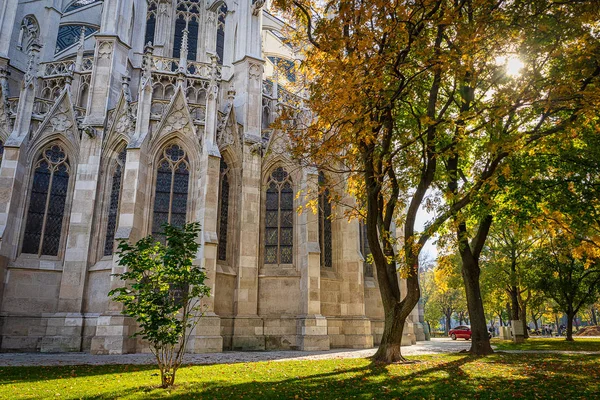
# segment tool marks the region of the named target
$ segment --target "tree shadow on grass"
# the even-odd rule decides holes
[[[414,364],[397,364],[387,365],[371,363],[359,366],[346,366],[342,360],[339,364],[298,363],[293,361],[281,363],[276,362],[260,365],[253,363],[228,366],[188,366],[181,369],[175,388],[170,390],[156,389],[160,378],[154,377],[152,386],[147,384],[147,375],[141,384],[131,383],[122,387],[95,394],[93,389],[88,390],[90,394],[67,397],[103,400],[116,398],[187,399],[193,398],[212,399],[340,399],[363,398],[389,399],[398,398],[469,398],[492,399],[521,398],[545,398],[558,395],[564,398],[594,398],[600,390],[599,368],[600,356],[577,357],[558,355],[546,355],[533,358],[529,355],[499,354],[486,357],[455,355],[456,359],[442,362],[434,357],[427,357]],[[132,373],[114,368],[124,366],[110,366],[114,369],[103,369],[103,373]],[[153,366],[136,366],[145,371],[153,370]],[[310,372],[318,367],[327,368],[326,372]],[[499,368],[503,373],[494,372],[493,368]],[[565,368],[556,368],[558,362]],[[91,372],[88,376],[99,375]]]
[[[457,382],[466,381],[465,375],[460,372],[460,367],[471,360],[468,356],[456,360],[424,368],[425,363],[420,363],[397,365],[388,365],[371,363],[363,367],[349,368],[341,368],[326,372],[277,380],[269,380],[265,375],[265,381],[256,380],[240,383],[236,383],[225,380],[197,383],[187,383],[180,381],[174,391],[154,390],[147,393],[149,398],[187,399],[192,398],[220,399],[224,398],[265,399],[349,399],[358,396],[366,398],[395,398],[422,391],[423,396],[431,390],[430,385],[422,382],[415,386],[420,377],[443,371],[455,374],[455,387]],[[419,369],[400,376],[390,373],[390,368]],[[85,397],[87,399],[103,400],[113,398],[111,394]],[[119,398],[133,395],[137,391],[130,389],[119,393]],[[460,386],[467,386],[466,382]],[[191,367],[197,369],[202,367]]]
[[[154,370],[159,371],[157,365],[118,365],[113,364],[109,365],[87,365],[65,366],[38,366],[16,367],[0,367],[0,385],[4,385],[12,383],[34,382],[45,381],[56,379],[90,377],[95,376],[119,374],[124,374],[141,371],[150,371]]]

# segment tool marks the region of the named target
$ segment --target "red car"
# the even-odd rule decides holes
[[[451,340],[455,340],[458,338],[463,338],[467,340],[471,340],[471,330],[470,326],[466,325],[462,325],[454,328],[449,331],[449,336],[453,339]]]
[[[449,336],[453,339],[451,340],[455,340],[458,338],[463,338],[466,340],[470,340],[471,338],[471,334],[472,334],[470,326],[466,325],[462,325],[452,329],[449,332]],[[488,336],[491,340],[492,336],[491,333],[488,332]]]

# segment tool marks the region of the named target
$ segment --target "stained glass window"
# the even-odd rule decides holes
[[[184,150],[176,144],[172,144],[165,148],[158,163],[154,203],[152,230],[154,237],[160,240],[164,240],[164,236],[162,230],[162,225],[166,223],[181,227],[186,223],[189,176],[189,162]]]
[[[2,161],[4,150],[4,143],[1,139],[0,141],[0,162]]]
[[[28,15],[22,20],[17,49],[18,49],[28,53],[31,44],[34,40],[39,38],[39,25],[35,17],[31,15]]]
[[[331,268],[333,266],[332,259],[332,209],[330,199],[330,194],[329,189],[325,187],[326,183],[324,174],[320,171],[319,176],[319,184],[320,188],[319,197],[319,239],[321,254],[321,267]]]
[[[69,163],[65,151],[58,145],[52,145],[44,150],[38,158],[35,166],[22,247],[22,253],[56,256],[59,252],[69,179]]]
[[[371,253],[370,248],[368,241],[366,224],[362,221],[360,221],[359,230],[360,251],[364,259],[363,267],[364,271],[364,275],[367,277],[373,277],[373,265],[367,261]]]
[[[144,44],[148,44],[150,42],[155,43],[155,32],[156,24],[157,10],[157,6],[156,2],[152,1],[148,3],[148,8],[146,22],[145,40]]]
[[[265,229],[265,264],[289,264],[293,263],[293,221],[294,215],[293,204],[294,196],[291,181],[288,174],[283,168],[278,167],[271,175],[267,185],[266,198]]]
[[[85,35],[86,37],[98,31],[97,27],[82,25],[63,25],[59,27],[57,39],[56,44],[56,48],[55,53],[59,53],[60,51],[64,50],[69,47],[78,42],[81,34],[81,30],[85,28]]]
[[[227,163],[221,158],[220,169],[220,196],[218,228],[218,260],[225,261],[227,260],[227,239],[228,229],[229,207],[230,188],[229,167]]]
[[[112,176],[112,180],[108,212],[107,225],[105,239],[104,252],[104,256],[109,256],[113,254],[114,246],[114,238],[117,225],[117,221],[120,199],[121,188],[122,186],[123,172],[126,156],[126,150],[124,147],[118,155],[114,172]]]
[[[65,13],[68,12],[72,11],[79,8],[86,6],[100,0],[77,0],[73,2],[65,9]]]
[[[175,58],[179,58],[181,53],[181,45],[184,31],[187,29],[188,33],[188,42],[187,49],[188,53],[187,58],[189,60],[196,60],[198,41],[199,26],[198,21],[199,20],[200,8],[198,4],[198,0],[178,0],[177,2],[173,56]]]
[[[296,82],[296,73],[294,61],[274,56],[268,56],[269,61],[280,71],[284,73],[285,76],[289,82]]]
[[[218,11],[217,20],[216,50],[217,54],[219,58],[219,64],[223,63],[224,54],[225,32],[225,27],[226,17],[228,10],[227,5],[223,4]]]

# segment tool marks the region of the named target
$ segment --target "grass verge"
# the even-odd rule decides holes
[[[600,351],[600,339],[596,338],[575,338],[573,342],[566,341],[565,338],[530,338],[519,344],[514,343],[511,341],[505,341],[497,339],[492,339],[492,345],[494,345],[497,350],[545,350],[568,351]]]
[[[178,372],[176,388],[165,390],[157,388],[159,381],[156,368],[149,366],[134,366],[128,365],[60,367],[0,367],[0,398],[5,399],[214,399],[397,399],[401,398],[420,399],[503,399],[516,398],[539,399],[594,399],[600,392],[600,356],[552,354],[545,355],[519,354],[496,354],[483,358],[461,355],[420,356],[417,363],[406,365],[376,365],[365,359],[342,359],[311,361],[277,361],[185,367]]]

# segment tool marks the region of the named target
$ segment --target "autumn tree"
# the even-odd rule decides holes
[[[437,306],[436,290],[437,290],[433,268],[422,272],[420,279],[421,289],[421,300],[423,304],[424,319],[432,330],[436,330],[439,328],[440,322],[444,315],[440,307]]]
[[[317,117],[307,120],[307,126],[287,125],[293,155],[307,165],[345,174],[348,191],[358,199],[360,213],[364,218],[385,314],[384,334],[374,359],[389,362],[402,360],[400,345],[406,319],[419,300],[418,259],[422,246],[449,220],[456,235],[473,334],[471,353],[484,354],[491,353],[479,281],[479,259],[493,219],[490,213],[498,186],[497,177],[508,172],[505,160],[516,153],[526,153],[544,138],[567,135],[590,118],[599,99],[594,96],[600,68],[598,64],[599,46],[594,36],[598,23],[597,3],[590,1],[579,2],[476,0],[421,0],[417,2],[276,0],[275,4],[296,22],[295,41],[302,50],[302,67],[310,95],[307,104]],[[437,215],[422,233],[415,226],[417,212],[425,205]],[[407,292],[401,296],[398,271],[406,281]],[[393,224],[403,228],[394,236]],[[291,118],[283,113],[281,121]]]
[[[577,313],[596,301],[600,288],[600,263],[598,259],[587,257],[584,252],[578,251],[582,243],[561,232],[548,231],[549,237],[545,245],[538,250],[536,256],[537,260],[535,274],[537,288],[555,301],[561,311],[567,315],[567,323],[566,340],[573,341],[573,319]]]
[[[463,321],[466,316],[466,302],[464,289],[461,280],[459,260],[455,257],[447,262],[438,264],[432,270],[428,271],[429,275],[426,279],[423,286],[427,288],[425,295],[427,295],[428,299],[425,305],[425,312],[427,316],[434,315],[444,316],[445,326],[444,330],[447,334],[451,328],[452,316],[456,314],[458,320],[462,315]]]
[[[523,332],[527,338],[527,306],[535,295],[531,288],[528,278],[531,264],[533,260],[533,253],[540,240],[540,233],[530,219],[528,224],[525,223],[524,218],[533,216],[529,214],[520,214],[519,217],[524,219],[512,218],[504,213],[500,213],[499,221],[492,227],[484,251],[484,257],[486,272],[494,282],[494,284],[503,287],[509,298],[511,306],[511,312],[510,319],[514,321],[520,320],[523,326]]]

